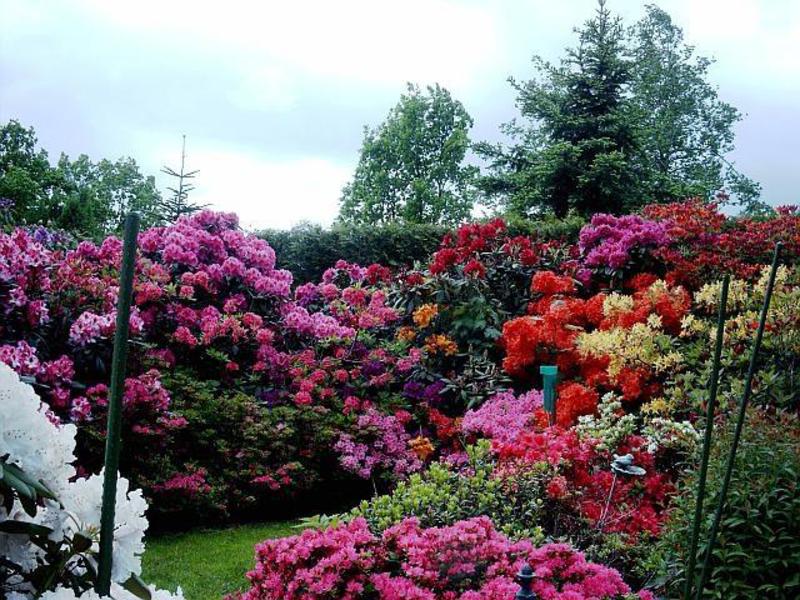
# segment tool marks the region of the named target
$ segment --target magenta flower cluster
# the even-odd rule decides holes
[[[256,568],[248,574],[252,588],[240,596],[240,600],[365,600],[378,597],[384,600],[509,600],[519,588],[513,578],[523,563],[528,561],[536,575],[532,590],[542,599],[592,600],[623,598],[630,594],[630,589],[614,569],[588,562],[583,555],[562,544],[550,544],[535,549],[529,541],[512,542],[497,531],[488,517],[478,517],[443,527],[423,528],[416,518],[408,518],[388,529],[380,537],[373,535],[363,518],[323,530],[307,530],[297,536],[264,542],[256,547]]]
[[[645,219],[636,215],[628,215],[617,217],[607,214],[596,214],[588,225],[582,228],[579,240],[581,252],[585,255],[584,264],[590,267],[609,267],[613,269],[621,269],[631,262],[634,253],[667,246],[671,241],[669,233],[671,223],[664,221],[654,221]]]
[[[530,427],[533,423],[535,410],[541,408],[543,404],[541,391],[534,390],[518,396],[508,391],[498,393],[493,396],[477,409],[467,411],[463,417],[462,430],[469,438],[487,438],[504,444],[509,443],[517,437],[519,433]]]

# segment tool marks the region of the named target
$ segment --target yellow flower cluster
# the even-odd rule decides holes
[[[642,405],[641,410],[642,414],[649,416],[670,416],[675,408],[675,404],[674,402],[663,397],[658,397]]]
[[[798,282],[800,271],[792,270],[785,266],[780,266],[777,271],[774,291],[768,317],[765,345],[776,344],[788,353],[800,350],[800,323],[798,307],[800,303],[800,286]],[[758,282],[751,284],[743,280],[735,279],[730,282],[728,303],[727,307],[729,316],[726,322],[724,341],[726,345],[746,342],[753,338],[753,331],[759,319],[760,311],[769,277],[769,267],[765,266],[762,270]],[[694,296],[695,307],[709,314],[708,320],[688,315],[682,322],[682,336],[706,335],[712,345],[715,338],[716,329],[710,315],[718,310],[721,282],[704,285]]]
[[[719,301],[722,285],[721,281],[713,283],[706,284],[699,290],[695,294],[694,299],[696,306],[704,312],[711,314],[718,311]],[[745,281],[735,279],[730,282],[727,309],[730,312],[741,310],[749,303],[751,292],[748,285]]]
[[[458,351],[458,347],[455,341],[445,335],[439,334],[435,334],[428,337],[425,342],[425,349],[430,353],[435,353],[440,352],[447,356],[452,356]]]
[[[603,314],[607,317],[616,317],[617,315],[631,311],[634,307],[634,301],[632,296],[621,294],[617,292],[613,292],[606,297],[603,303]]]
[[[599,357],[605,356],[609,357],[608,375],[613,378],[617,376],[623,367],[647,366],[658,374],[677,369],[683,362],[683,355],[671,349],[671,338],[661,330],[660,318],[651,316],[646,323],[638,323],[629,329],[617,327],[607,330],[598,330],[588,333],[583,333],[578,336],[576,343],[578,350],[584,355]]]
[[[427,327],[438,314],[438,306],[435,304],[424,304],[417,308],[413,313],[413,321],[417,327],[423,328]]]

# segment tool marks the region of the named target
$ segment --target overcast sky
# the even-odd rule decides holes
[[[63,151],[73,157],[84,152],[94,159],[133,156],[163,189],[169,182],[158,171],[162,165],[177,165],[182,133],[188,136],[188,166],[200,170],[193,199],[239,215],[247,227],[287,227],[303,220],[328,224],[336,216],[339,193],[355,167],[364,124],[379,124],[410,81],[424,85],[439,82],[461,100],[476,122],[471,137],[476,140],[499,140],[498,125],[517,115],[507,77],[529,78],[532,54],[556,60],[575,39],[571,29],[592,15],[595,0],[459,1],[421,0],[214,1],[142,0],[0,0],[0,119],[16,118],[33,127],[53,160]],[[800,0],[663,0],[660,4],[684,30],[688,42],[717,61],[710,74],[722,97],[746,114],[737,127],[737,149],[731,157],[740,169],[763,184],[764,198],[774,206],[800,201]],[[608,0],[609,7],[631,24],[643,14],[644,1]]]

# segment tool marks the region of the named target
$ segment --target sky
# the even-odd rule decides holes
[[[187,167],[199,170],[191,200],[238,214],[245,228],[286,228],[303,221],[329,225],[336,216],[341,189],[353,173],[365,125],[374,126],[381,122],[410,81],[423,86],[439,82],[462,102],[475,121],[472,140],[502,141],[498,126],[518,115],[508,77],[530,79],[533,54],[556,61],[575,40],[573,29],[592,15],[596,0],[486,0],[482,1],[408,0],[225,1],[141,0],[0,0],[0,121],[16,118],[34,130],[54,161],[62,151],[73,157],[83,153],[95,160],[132,155],[162,190],[172,183],[159,170],[179,163],[182,133],[187,136]],[[717,59],[709,74],[722,99],[735,105],[745,116],[736,127],[736,149],[729,157],[742,172],[763,184],[763,199],[776,206],[800,201],[800,0],[662,0],[658,5],[669,13],[699,54]],[[645,1],[608,0],[608,7],[630,25],[644,14]]]

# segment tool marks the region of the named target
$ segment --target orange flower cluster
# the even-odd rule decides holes
[[[654,314],[659,316],[665,331],[674,335],[679,333],[681,329],[681,321],[688,312],[691,305],[691,295],[682,287],[678,286],[669,288],[665,285],[651,285],[645,288],[641,288],[633,293],[633,306],[631,310],[619,312],[602,320],[599,325],[599,329],[610,329],[615,326],[630,328],[635,324],[646,322],[649,316]],[[641,285],[641,282],[635,282],[634,285]]]
[[[532,302],[529,308],[530,316],[513,319],[505,323],[503,327],[501,342],[506,352],[503,364],[504,369],[510,374],[518,376],[524,375],[528,367],[534,364],[557,364],[562,372],[572,370],[578,359],[575,349],[575,339],[587,324],[585,301],[564,295],[575,292],[574,281],[568,277],[561,277],[547,271],[543,271],[536,274],[532,283],[532,290],[543,295],[538,301]]]
[[[433,354],[440,352],[447,356],[451,356],[457,353],[458,347],[455,341],[445,335],[439,334],[434,334],[425,339],[425,348],[429,353]]]
[[[416,332],[413,327],[403,326],[398,329],[396,336],[398,340],[406,342],[410,342],[414,340],[416,336]]]
[[[594,414],[596,412],[599,401],[599,395],[596,391],[585,386],[579,383],[571,382],[567,382],[558,386],[557,390],[556,421],[558,425],[565,427],[569,426],[576,422],[579,416]]]
[[[423,328],[428,327],[432,321],[438,314],[438,306],[435,304],[423,304],[413,312],[413,321],[418,327]]]
[[[418,458],[423,461],[427,461],[430,456],[434,453],[435,449],[429,438],[423,436],[419,436],[409,440],[408,444],[411,451],[415,453]]]

